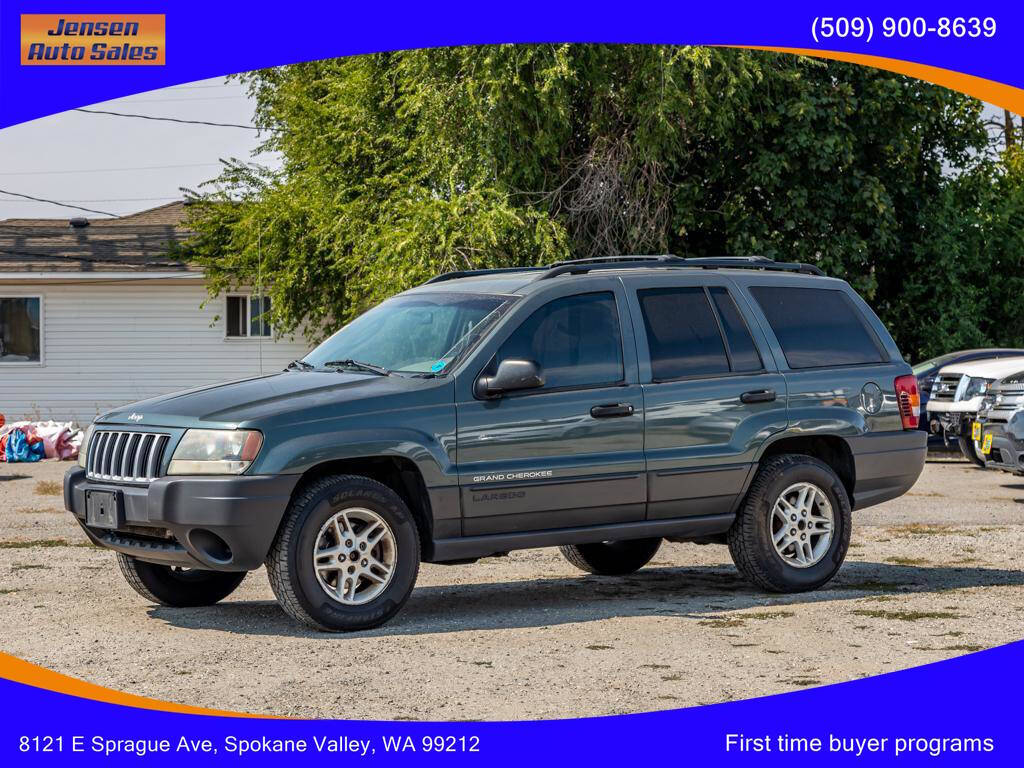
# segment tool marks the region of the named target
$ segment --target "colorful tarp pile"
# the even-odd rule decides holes
[[[13,462],[34,462],[46,458],[73,459],[77,458],[83,435],[82,431],[73,428],[71,422],[44,421],[40,422],[21,421],[8,424],[0,424],[0,461]]]

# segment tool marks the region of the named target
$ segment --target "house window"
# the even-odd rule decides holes
[[[0,296],[0,364],[11,363],[41,363],[41,296]]]
[[[271,307],[271,299],[265,296],[239,295],[229,295],[226,299],[226,334],[228,338],[267,337],[272,336],[272,329],[267,316]]]

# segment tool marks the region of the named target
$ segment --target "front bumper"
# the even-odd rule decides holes
[[[160,477],[147,486],[117,484],[87,479],[83,468],[73,467],[64,477],[64,505],[74,516],[93,543],[147,561],[169,565],[225,571],[254,570],[261,565],[273,541],[300,475],[208,477]],[[92,527],[86,524],[86,494],[88,490],[111,491],[118,494],[123,515],[116,530]]]
[[[1024,440],[1007,431],[1005,422],[982,422],[982,440],[974,441],[977,454],[984,457],[985,467],[1024,475]],[[988,435],[992,435],[990,450],[986,455],[982,453],[984,438]]]

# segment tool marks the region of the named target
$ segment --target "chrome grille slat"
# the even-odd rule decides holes
[[[93,479],[130,483],[149,483],[158,477],[164,453],[170,441],[170,435],[162,433],[101,429],[96,431],[88,449],[86,477]]]

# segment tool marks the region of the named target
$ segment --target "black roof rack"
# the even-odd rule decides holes
[[[534,278],[535,281],[550,279],[565,274],[581,274],[596,270],[634,268],[690,268],[713,269],[727,268],[793,272],[819,276],[826,275],[821,269],[813,265],[793,262],[778,262],[762,256],[710,257],[694,257],[686,258],[667,255],[659,256],[627,256],[572,260],[554,264],[546,271]]]
[[[815,265],[795,262],[778,262],[762,256],[682,257],[670,255],[624,255],[618,256],[587,258],[557,262],[547,266],[519,267],[454,271],[442,274],[429,280],[424,284],[432,284],[465,277],[523,272],[539,272],[534,281],[545,280],[568,274],[583,274],[599,270],[637,268],[654,268],[747,269],[793,272],[824,277],[824,272]]]

